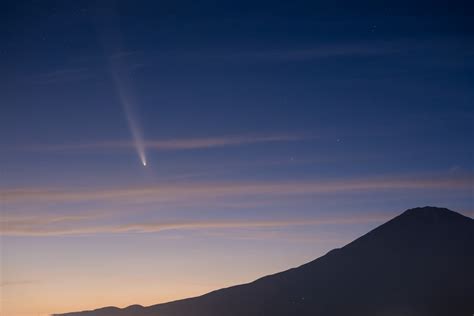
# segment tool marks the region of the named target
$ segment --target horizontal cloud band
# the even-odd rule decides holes
[[[50,236],[73,235],[82,235],[112,233],[154,233],[169,230],[207,230],[226,229],[279,228],[299,226],[332,225],[338,225],[380,222],[386,219],[386,216],[381,215],[379,216],[360,216],[356,218],[340,218],[309,219],[270,221],[237,221],[233,220],[219,221],[186,221],[143,223],[133,223],[118,225],[113,224],[100,226],[83,223],[77,223],[77,218],[70,218],[70,219],[50,217],[46,219],[43,217],[35,217],[19,219],[12,218],[1,221],[1,235],[10,236]],[[57,224],[67,222],[74,222],[74,225],[65,227]]]
[[[465,176],[437,177],[418,176],[402,177],[348,178],[350,179],[274,182],[203,182],[176,184],[159,184],[154,186],[83,189],[27,188],[6,188],[0,189],[4,210],[0,219],[0,231],[2,235],[29,236],[44,236],[113,233],[149,233],[170,230],[271,228],[304,225],[331,224],[346,224],[355,221],[342,218],[311,219],[278,221],[243,221],[227,220],[223,221],[210,219],[202,221],[162,221],[145,223],[128,218],[126,223],[115,224],[120,214],[114,210],[118,205],[129,213],[138,205],[145,205],[163,208],[186,209],[190,206],[220,207],[218,201],[231,202],[252,202],[252,197],[257,197],[259,203],[263,200],[273,204],[276,197],[297,197],[307,195],[331,194],[340,192],[353,193],[370,193],[383,190],[393,192],[400,190],[420,192],[436,190],[457,192],[472,190],[474,179],[470,174]],[[376,220],[382,221],[382,217],[362,217],[355,218],[356,221],[370,222]],[[104,213],[101,207],[105,207],[110,210]]]
[[[178,184],[165,184],[142,187],[134,187],[107,189],[96,188],[92,190],[68,190],[51,188],[47,189],[39,188],[20,188],[0,189],[0,194],[5,202],[18,202],[31,200],[55,202],[68,201],[92,201],[113,199],[117,202],[117,199],[145,199],[149,201],[161,201],[178,200],[184,197],[191,198],[210,198],[234,196],[296,195],[324,193],[374,191],[399,189],[418,190],[446,189],[463,190],[471,190],[474,183],[474,176],[461,176],[459,177],[386,177],[364,178],[318,181],[257,182],[205,182]]]
[[[199,138],[168,139],[156,140],[148,140],[143,143],[147,149],[163,151],[169,151],[186,150],[236,146],[254,144],[258,143],[279,142],[287,142],[300,141],[314,139],[314,136],[294,135],[276,134],[278,135],[243,136],[211,137]],[[70,144],[52,145],[36,145],[22,148],[24,149],[52,151],[75,150],[108,149],[132,148],[135,143],[126,141],[104,141],[104,142]]]

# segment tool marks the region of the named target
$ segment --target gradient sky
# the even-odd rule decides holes
[[[427,205],[443,206],[470,216],[474,214],[473,197],[474,47],[471,8],[452,1],[448,7],[428,2],[335,1],[257,1],[150,1],[145,3],[94,1],[11,1],[1,3],[0,90],[0,200],[1,255],[0,314],[11,316],[34,316],[114,305],[122,307],[135,303],[147,305],[200,294],[302,264],[348,242],[408,208]],[[148,160],[144,168],[139,154]]]

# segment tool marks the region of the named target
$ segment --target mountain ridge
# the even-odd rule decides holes
[[[107,307],[91,311],[76,312],[56,315],[67,316],[153,316],[275,315],[341,315],[349,313],[356,315],[389,315],[401,313],[405,315],[462,315],[471,316],[474,311],[474,293],[474,276],[471,266],[474,266],[474,220],[448,209],[426,206],[408,210],[342,247],[334,249],[322,256],[301,266],[260,278],[252,282],[221,289],[196,297],[148,306],[132,305],[125,308]]]

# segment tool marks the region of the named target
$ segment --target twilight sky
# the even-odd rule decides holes
[[[417,1],[329,1],[183,1],[111,1],[2,1],[0,12],[0,233],[0,315],[33,316],[113,305],[121,307],[136,303],[147,305],[200,294],[302,264],[348,242],[408,208],[427,205],[443,206],[473,217],[474,162],[473,157],[474,46],[471,8],[465,3],[450,2],[449,6]]]

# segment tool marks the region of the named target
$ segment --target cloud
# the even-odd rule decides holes
[[[125,224],[91,225],[87,223],[76,222],[73,226],[68,225],[64,226],[57,222],[53,222],[55,225],[44,225],[44,220],[39,217],[26,223],[13,220],[5,220],[1,226],[1,235],[10,236],[53,236],[76,235],[107,234],[134,233],[155,233],[172,230],[197,230],[201,231],[239,229],[261,229],[286,228],[300,226],[333,225],[341,225],[367,223],[381,222],[387,219],[387,215],[381,215],[375,216],[360,216],[348,218],[339,217],[315,219],[269,220],[228,220],[220,221],[216,220],[198,221],[173,221],[151,222],[134,222]],[[247,237],[252,239],[252,234]]]
[[[322,60],[330,58],[350,58],[378,56],[394,54],[415,49],[417,42],[405,40],[399,40],[395,41],[357,41],[327,42],[315,43],[302,47],[297,47],[283,46],[270,49],[262,49],[244,50],[236,47],[231,50],[189,51],[184,52],[178,51],[144,51],[140,52],[139,57],[142,62],[148,65],[153,65],[159,62],[168,61],[185,61],[198,62],[207,61],[228,63],[229,62],[294,62],[316,60]]]
[[[170,230],[191,230],[274,229],[281,227],[328,224],[352,224],[360,221],[366,223],[386,219],[385,215],[375,216],[360,216],[348,218],[297,219],[278,221],[258,220],[210,220],[170,221],[165,220],[144,222],[137,219],[143,213],[160,210],[172,210],[185,211],[205,207],[211,210],[228,209],[225,205],[234,203],[242,209],[248,209],[256,203],[268,203],[268,207],[279,198],[327,195],[338,193],[355,194],[381,192],[423,192],[430,191],[455,192],[473,189],[474,179],[471,175],[457,176],[450,175],[445,177],[412,176],[408,177],[384,177],[302,181],[266,182],[251,181],[231,182],[194,182],[176,183],[137,187],[73,189],[39,188],[6,188],[0,189],[4,210],[0,219],[1,234],[20,236],[47,236],[66,235],[134,233],[155,233]],[[27,213],[31,215],[17,215]]]
[[[448,37],[438,37],[413,40],[413,39],[345,41],[317,42],[298,47],[282,46],[269,49],[257,49],[245,50],[235,47],[231,50],[191,51],[184,52],[178,51],[144,51],[140,52],[140,60],[149,65],[154,65],[158,62],[183,61],[191,61],[198,62],[207,61],[227,63],[232,62],[257,62],[262,63],[287,62],[326,61],[332,58],[352,58],[405,56],[416,57],[417,63],[424,63],[440,65],[440,58],[432,60],[426,58],[426,50],[435,51],[437,55],[442,57],[442,64],[452,64],[457,67],[461,65],[458,57],[464,57],[465,51],[471,51],[473,47],[458,49],[459,42]]]
[[[301,141],[309,138],[309,137],[294,135],[268,135],[266,136],[244,136],[224,137],[198,138],[194,139],[159,141],[155,141],[147,142],[147,147],[152,149],[163,150],[180,150],[204,148],[208,148],[230,146],[234,146],[258,143],[271,142],[278,142]]]
[[[90,219],[94,219],[102,216],[102,214],[98,214],[88,215],[84,214],[70,215],[51,215],[33,216],[8,216],[0,218],[0,226],[16,226],[14,227],[37,225],[44,225],[61,223],[81,221]]]
[[[262,199],[276,196],[307,195],[318,194],[372,192],[388,190],[432,190],[436,189],[457,190],[472,190],[474,183],[474,177],[470,175],[464,176],[436,177],[419,176],[403,177],[381,177],[325,180],[270,182],[249,181],[231,182],[193,182],[167,184],[139,187],[121,187],[109,189],[94,188],[94,189],[71,190],[51,188],[6,188],[0,189],[0,195],[5,203],[37,202],[72,202],[105,201],[121,202],[129,200],[148,202],[157,202],[191,200],[196,201],[207,199],[215,200],[220,198],[257,196]]]
[[[88,78],[92,76],[90,69],[83,67],[79,67],[77,68],[69,68],[59,69],[52,71],[33,76],[32,78],[34,82],[41,84],[49,84],[67,82],[82,80]]]
[[[282,134],[275,134],[273,135],[258,135],[236,136],[216,137],[194,138],[173,139],[153,140],[148,140],[144,142],[144,146],[149,150],[168,151],[203,149],[247,145],[259,143],[280,142],[290,142],[314,139],[315,137],[302,135]],[[22,149],[41,150],[53,151],[76,150],[101,149],[115,149],[130,148],[134,147],[134,143],[130,141],[105,141],[103,142],[86,143],[55,145],[38,145],[25,147]]]
[[[317,59],[341,57],[357,57],[382,55],[396,53],[402,51],[405,43],[384,41],[382,42],[373,42],[333,43],[331,44],[327,43],[305,48],[293,49],[279,49],[244,52],[239,52],[227,55],[228,58],[233,58],[241,60],[251,59],[267,61],[303,61]]]
[[[39,283],[39,281],[35,280],[13,280],[9,281],[4,281],[0,283],[0,287],[14,286],[21,285],[27,285]]]
[[[256,229],[252,230],[237,230],[227,231],[217,230],[207,231],[204,235],[221,239],[246,240],[283,240],[287,242],[307,243],[316,244],[314,243],[335,244],[342,245],[350,241],[348,238],[344,238],[335,234],[332,236],[326,232],[314,229],[309,231],[300,229],[291,231],[279,229]],[[370,223],[379,224],[386,219],[379,221],[367,221],[367,223],[359,222],[362,224],[366,224]]]

